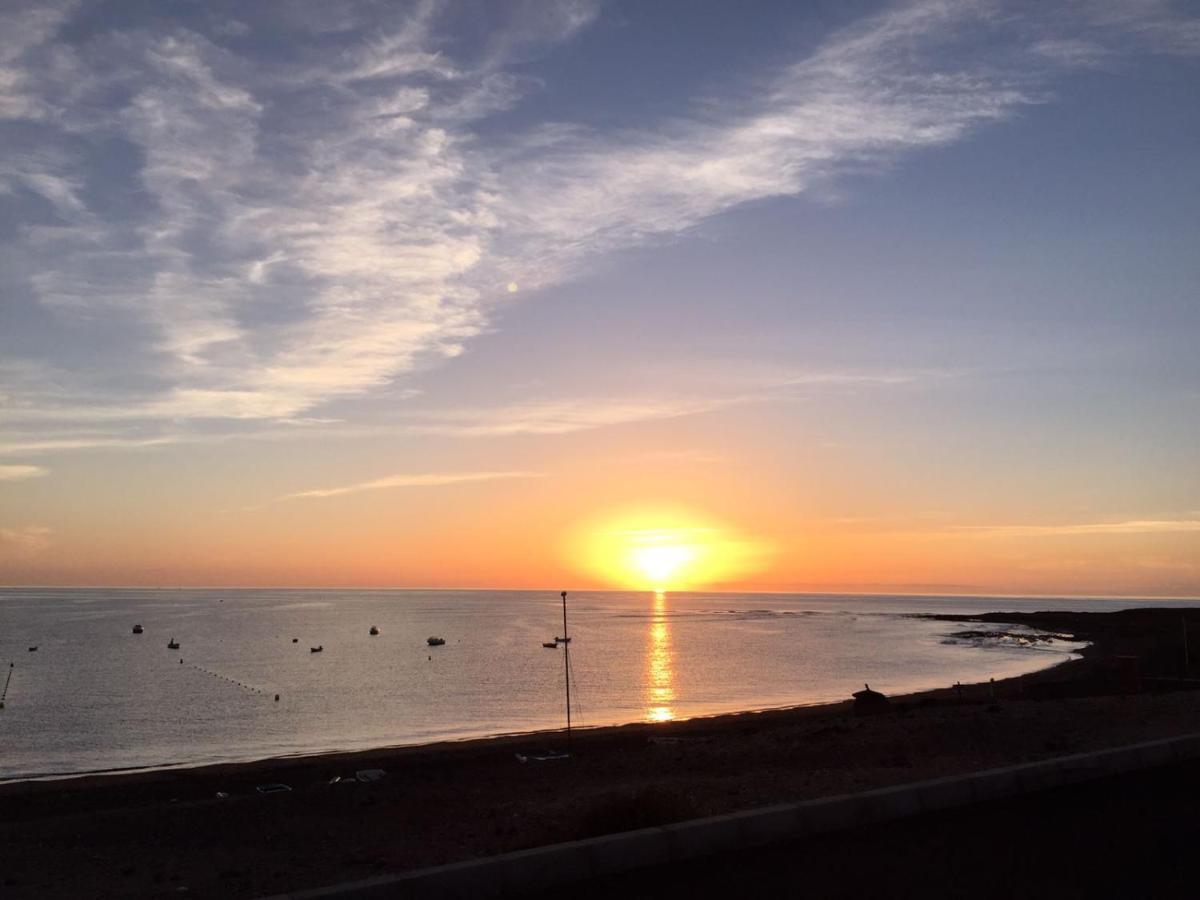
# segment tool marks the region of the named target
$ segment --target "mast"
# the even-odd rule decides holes
[[[564,677],[566,701],[567,731],[567,737],[568,753],[571,749],[571,713],[569,660],[570,638],[567,628],[567,610],[566,605],[567,591],[561,591],[563,616]]]

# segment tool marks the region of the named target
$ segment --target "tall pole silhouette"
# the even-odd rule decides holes
[[[562,590],[563,630],[564,663],[564,674],[566,701],[567,729],[567,740],[568,752],[571,751],[572,742],[571,719],[570,678],[569,660],[570,638],[567,628],[567,611],[566,604],[567,592]]]

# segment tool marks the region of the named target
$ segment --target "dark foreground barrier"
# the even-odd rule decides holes
[[[544,847],[281,895],[271,900],[289,900],[405,898],[448,900],[455,898],[497,898],[515,896],[603,876],[798,838],[1025,794],[1157,766],[1200,758],[1200,738],[1197,734],[856,793],[780,805]]]

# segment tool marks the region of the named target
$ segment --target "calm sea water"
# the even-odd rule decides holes
[[[252,759],[312,752],[406,744],[561,727],[563,720],[563,650],[541,647],[562,630],[559,597],[554,592],[281,590],[0,589],[0,664],[14,663],[0,720],[0,780],[35,775]],[[720,712],[844,699],[865,682],[889,694],[1022,673],[1060,662],[1079,646],[1064,642],[1034,648],[1003,642],[947,642],[956,626],[907,617],[913,612],[976,612],[1012,609],[1117,609],[1130,601],[734,594],[593,593],[569,595],[575,722],[588,725],[682,718]],[[425,638],[437,635],[447,643],[430,649]]]

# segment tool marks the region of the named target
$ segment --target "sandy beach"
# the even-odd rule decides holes
[[[1011,613],[947,617],[969,631],[973,621],[1015,623],[1073,635],[1091,642],[1081,659],[1020,678],[893,698],[888,714],[858,718],[848,703],[576,732],[571,761],[518,762],[517,753],[565,748],[565,735],[555,733],[209,767],[0,785],[0,884],[6,897],[176,895],[249,897],[415,868],[671,821],[924,779],[1200,730],[1200,715],[1183,662],[1183,625],[1200,626],[1200,610],[1139,609],[1116,613]],[[384,769],[381,780],[360,783],[356,771]],[[256,787],[284,783],[290,791],[261,795]]]

